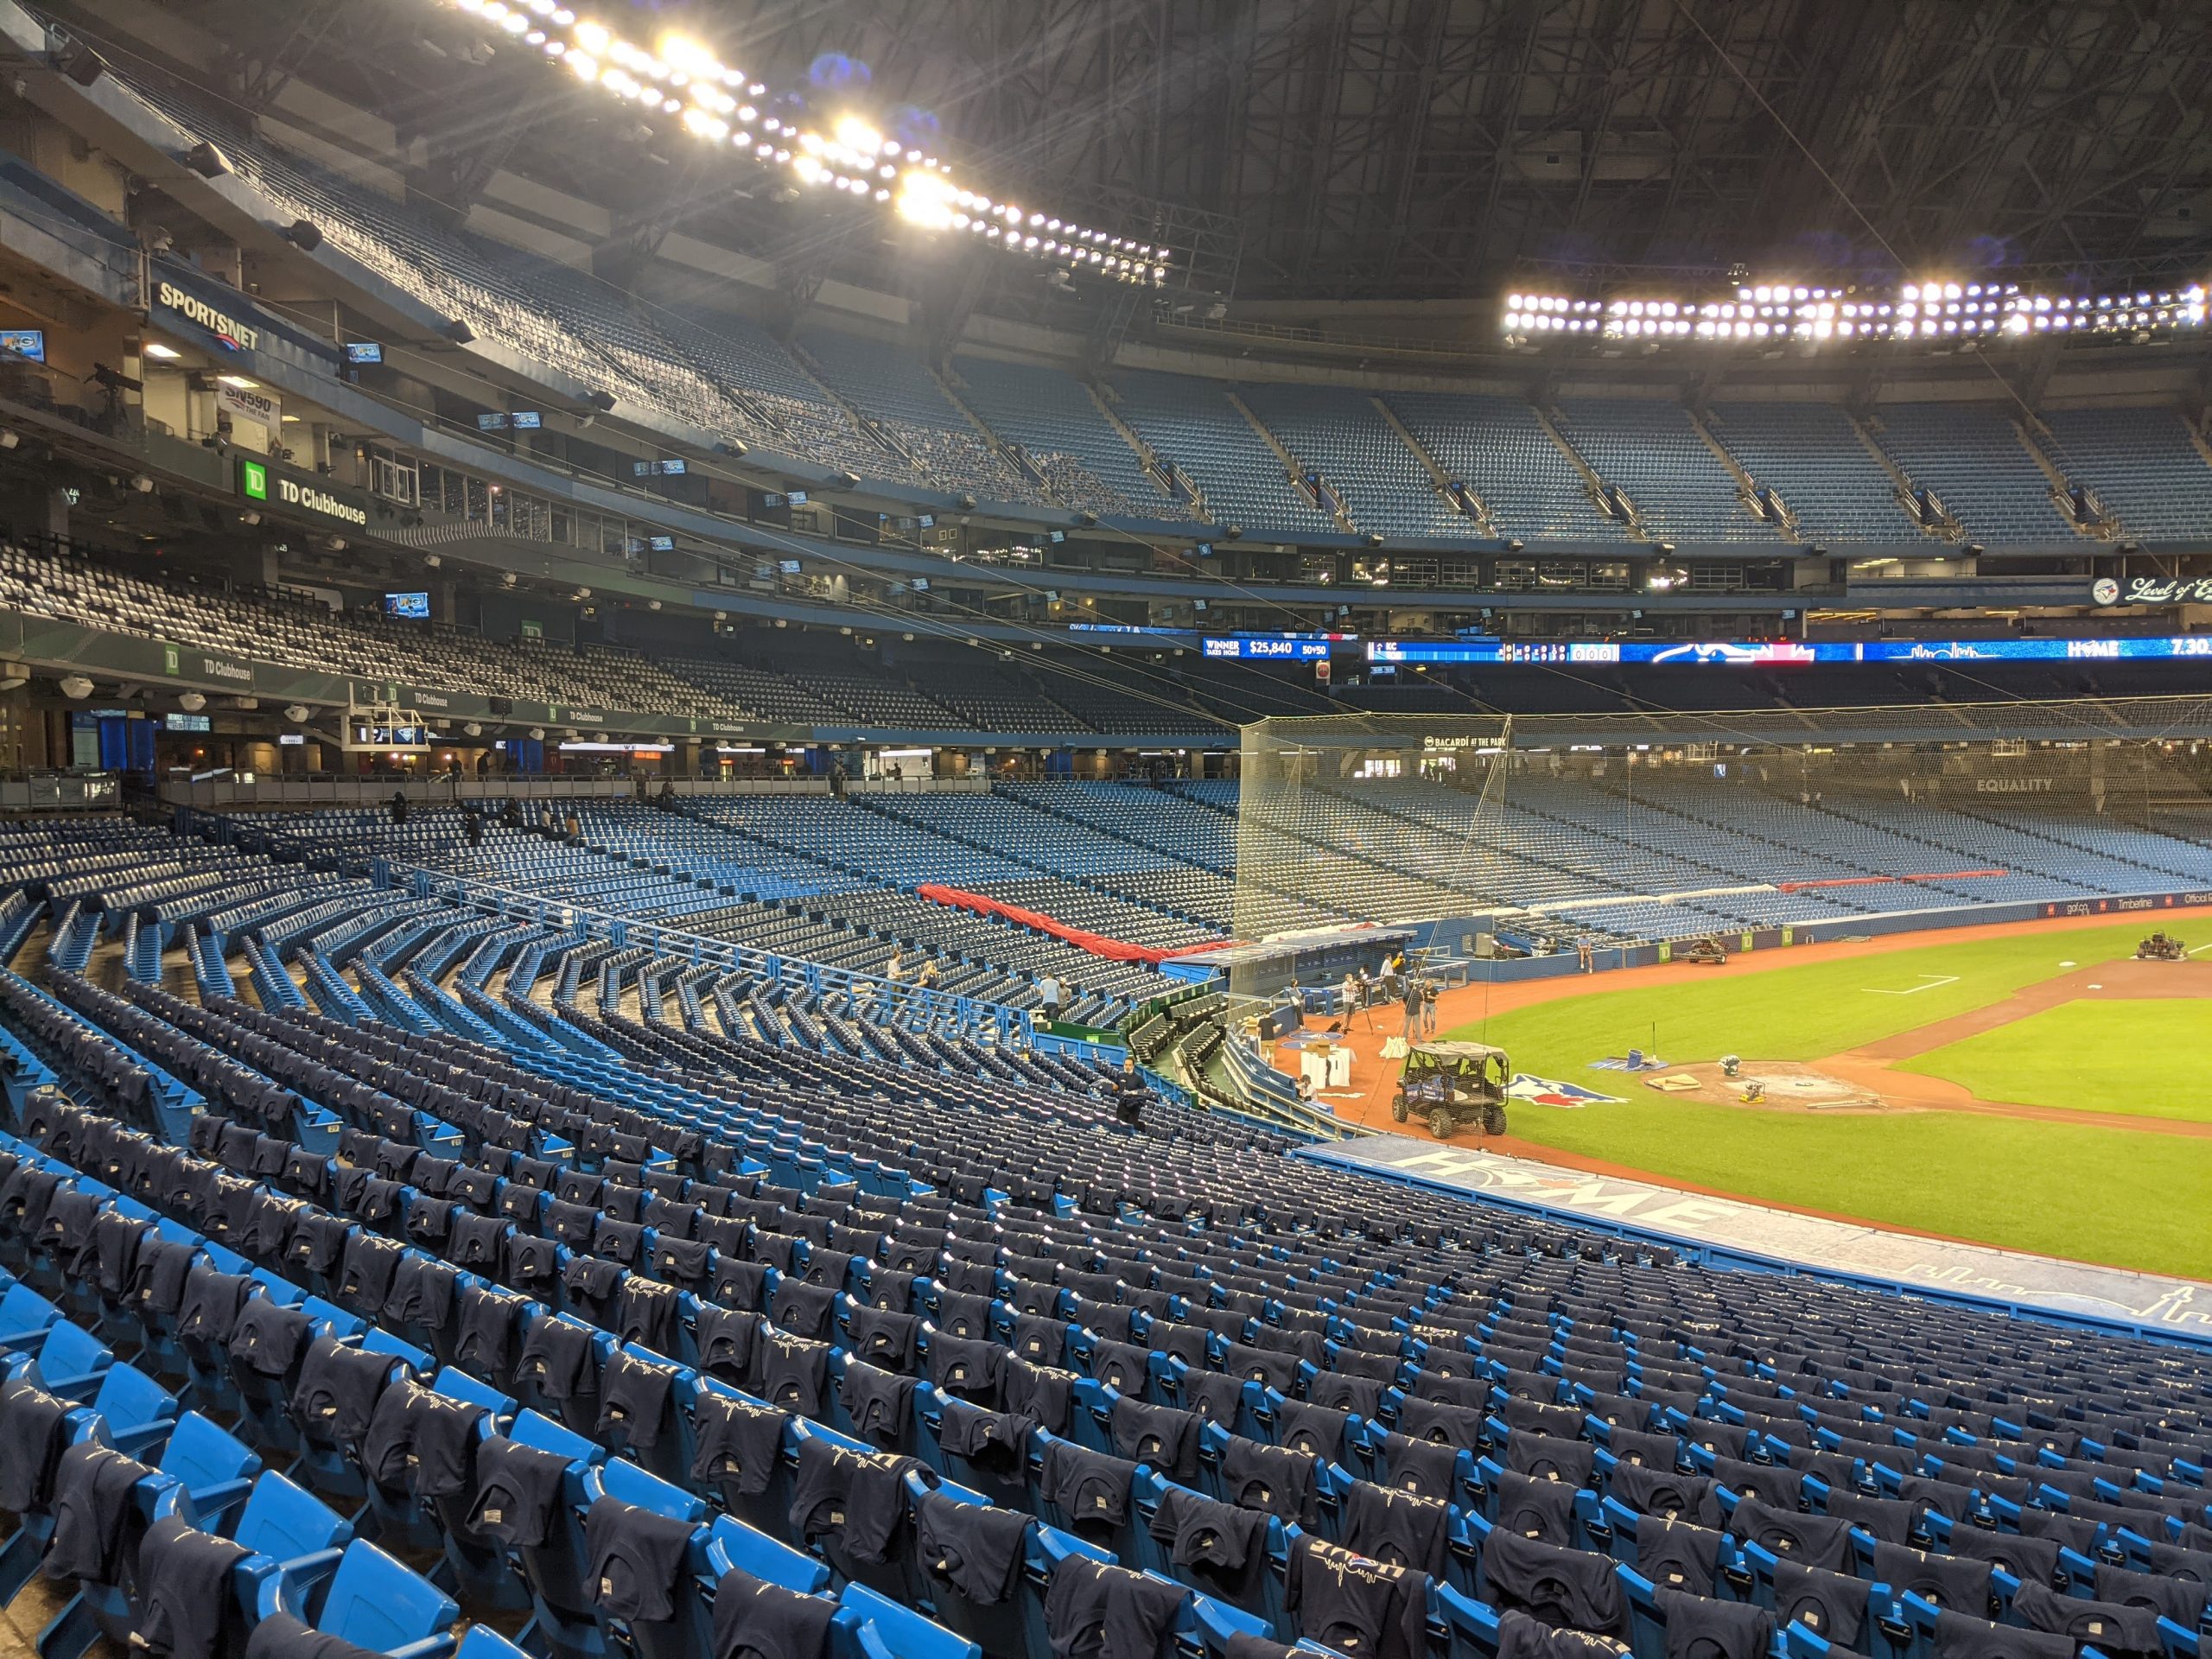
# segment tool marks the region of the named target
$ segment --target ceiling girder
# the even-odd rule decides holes
[[[1133,233],[1177,226],[1206,249],[1178,278],[1239,299],[1363,300],[1489,295],[1530,269],[1700,279],[1732,266],[1863,276],[1934,268],[2072,274],[2083,282],[2204,257],[2212,247],[2212,6],[2177,0],[721,0],[716,44],[771,86],[803,89],[817,118],[849,104],[946,156],[996,195]],[[651,256],[667,229],[621,225],[637,175],[633,150],[610,142],[620,111],[537,111],[516,51],[483,65],[423,54],[424,0],[302,0],[264,59],[240,69],[251,103],[304,74],[388,115],[414,143],[421,194],[464,213],[503,166],[615,207],[622,262]],[[699,235],[880,285],[903,263],[898,234],[830,237],[732,198],[700,206]],[[552,143],[524,142],[558,113],[599,124],[563,124]],[[481,94],[488,74],[524,99]]]

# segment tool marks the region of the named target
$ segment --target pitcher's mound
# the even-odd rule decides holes
[[[1647,1087],[1700,1103],[1748,1106],[1755,1109],[1829,1113],[1873,1113],[1914,1110],[1914,1107],[1892,1104],[1867,1089],[1797,1062],[1764,1062],[1743,1061],[1736,1079],[1725,1078],[1717,1062],[1681,1065],[1642,1079]],[[1764,1084],[1764,1098],[1754,1103],[1743,1100],[1747,1084]]]

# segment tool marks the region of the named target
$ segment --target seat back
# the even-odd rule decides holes
[[[245,1444],[198,1412],[188,1412],[177,1420],[158,1465],[163,1472],[175,1476],[188,1490],[200,1491],[224,1482],[251,1477],[260,1471],[261,1460]]]
[[[107,1370],[92,1404],[114,1432],[175,1421],[179,1404],[174,1396],[131,1365],[116,1364]]]
[[[606,1454],[602,1447],[538,1412],[526,1409],[517,1413],[508,1432],[511,1437],[518,1441],[564,1455],[572,1461],[595,1464],[604,1460]]]
[[[113,1363],[113,1356],[98,1338],[74,1325],[65,1321],[52,1325],[37,1354],[37,1370],[50,1391],[73,1381],[79,1382],[105,1372]]]
[[[350,1543],[322,1598],[315,1622],[318,1630],[378,1652],[390,1651],[444,1632],[459,1617],[455,1602],[424,1579],[365,1541]]]
[[[247,1548],[280,1561],[346,1544],[353,1537],[353,1526],[317,1498],[282,1475],[272,1471],[261,1475],[250,1495],[232,1537]]]
[[[472,1624],[459,1644],[454,1659],[527,1659],[523,1650],[484,1623]]]
[[[255,1268],[247,1274],[263,1287],[264,1293],[280,1304],[289,1306],[306,1303],[310,1316],[317,1318],[330,1317],[343,1318],[342,1311],[319,1298],[311,1298],[288,1280],[269,1270]]]
[[[918,1612],[859,1583],[848,1583],[837,1597],[841,1606],[858,1615],[865,1630],[873,1634],[876,1641],[866,1649],[890,1656],[890,1659],[982,1659],[982,1646],[937,1624]]]
[[[435,1363],[427,1352],[393,1336],[379,1325],[372,1325],[364,1333],[361,1345],[365,1351],[380,1353],[405,1360],[418,1376],[428,1376],[433,1370]]]
[[[826,1590],[832,1576],[828,1567],[820,1560],[747,1525],[733,1516],[725,1515],[715,1517],[709,1532],[710,1560],[717,1565],[733,1566],[754,1578],[804,1593],[818,1593]]]
[[[322,1297],[306,1296],[302,1304],[304,1310],[311,1319],[328,1328],[329,1333],[342,1338],[364,1334],[368,1329],[368,1322]]]
[[[17,1281],[0,1298],[0,1338],[13,1333],[41,1332],[60,1322],[60,1310],[27,1284]]]
[[[703,1522],[708,1508],[703,1499],[621,1459],[607,1460],[597,1471],[604,1493],[620,1501],[674,1518],[696,1522]]]
[[[516,1401],[468,1372],[448,1365],[437,1372],[434,1385],[435,1391],[449,1398],[461,1400],[485,1407],[503,1421],[513,1417],[517,1408]]]

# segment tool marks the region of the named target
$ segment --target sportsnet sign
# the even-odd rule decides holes
[[[228,350],[257,350],[261,344],[260,330],[165,278],[156,288],[156,308],[186,321],[213,336]]]

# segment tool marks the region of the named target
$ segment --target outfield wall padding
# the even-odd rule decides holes
[[[2137,915],[2150,922],[2166,911],[2212,907],[2212,889],[2190,888],[2080,899],[1956,906],[1821,919],[1781,927],[1713,931],[1729,950],[1755,952],[1859,937],[1877,937],[1980,925],[2106,916],[2116,920]],[[1474,982],[1514,982],[1562,977],[1578,972],[1577,957],[1571,950],[1548,956],[1469,963],[1469,976]],[[1594,963],[1600,972],[1619,968],[1650,965],[1665,959],[1659,944],[1599,948]]]

